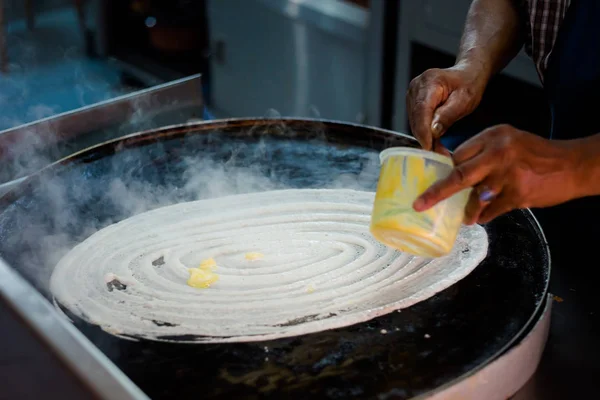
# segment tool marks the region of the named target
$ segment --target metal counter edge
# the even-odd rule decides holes
[[[77,378],[95,394],[103,399],[120,400],[145,400],[149,398],[95,346],[79,331],[71,324],[58,314],[54,307],[23,278],[0,258],[0,296],[17,315],[25,321],[38,337],[52,350]]]

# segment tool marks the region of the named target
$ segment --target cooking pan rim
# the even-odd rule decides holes
[[[519,344],[524,340],[544,314],[542,310],[546,308],[546,304],[548,300],[549,289],[549,285],[551,277],[552,263],[549,245],[540,223],[531,210],[527,209],[519,209],[514,211],[522,211],[525,216],[532,222],[534,229],[538,231],[543,241],[544,252],[547,258],[547,272],[542,296],[534,311],[527,321],[514,337],[510,340],[500,349],[486,360],[462,375],[451,380],[440,386],[416,396],[413,400],[422,400],[441,392],[475,375],[501,357],[511,349]]]
[[[44,173],[58,166],[77,161],[82,156],[95,150],[113,144],[116,151],[132,146],[139,141],[131,139],[147,140],[154,139],[151,135],[170,132],[176,137],[179,129],[183,137],[190,128],[205,126],[226,127],[229,123],[243,122],[267,125],[278,122],[283,123],[323,123],[329,125],[337,125],[362,129],[369,131],[407,139],[418,147],[418,142],[415,138],[407,134],[386,129],[350,122],[318,118],[272,117],[238,117],[200,121],[195,121],[139,131],[93,145],[73,153],[53,162],[29,175],[6,193],[0,196],[0,210],[4,209],[21,195],[21,191],[29,184],[39,180]],[[423,393],[415,398],[423,398],[441,391],[475,374],[487,366],[521,341],[535,324],[541,308],[544,307],[548,293],[552,266],[550,249],[544,232],[538,220],[529,208],[512,211],[522,213],[531,223],[531,227],[542,243],[546,270],[544,286],[540,300],[529,318],[516,335],[491,356],[469,371],[432,390]]]

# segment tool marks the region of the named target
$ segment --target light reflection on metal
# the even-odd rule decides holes
[[[149,398],[95,346],[73,325],[67,321],[57,313],[53,306],[24,279],[0,259],[0,300],[5,301],[9,306],[35,333],[42,343],[52,351],[87,388],[103,399],[124,400],[145,400]]]

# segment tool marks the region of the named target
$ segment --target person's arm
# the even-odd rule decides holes
[[[576,198],[600,195],[600,134],[596,134],[585,138],[568,141],[571,149],[569,152],[570,156],[566,165],[571,170],[570,177],[575,188],[574,198]]]
[[[523,39],[522,35],[524,24],[517,4],[518,0],[473,0],[467,18],[456,62],[457,65],[463,65],[473,69],[479,75],[481,80],[487,82],[491,76],[501,70],[517,55],[523,44]]]
[[[431,69],[418,76],[411,82],[407,96],[408,117],[412,133],[426,150],[444,150],[436,146],[437,139],[454,123],[472,112],[479,104],[484,91],[491,76],[503,68],[518,52],[522,45],[522,35],[524,23],[515,0],[474,0],[469,11],[455,66],[447,69]]]
[[[600,134],[581,139],[571,140],[549,140],[507,125],[502,125],[488,129],[459,146],[453,155],[455,167],[449,176],[433,185],[415,201],[414,207],[416,211],[423,211],[465,189],[474,187],[465,210],[465,224],[486,223],[500,215],[518,208],[538,208],[552,206],[578,198],[596,195],[600,195]]]

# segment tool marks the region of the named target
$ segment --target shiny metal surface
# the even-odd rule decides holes
[[[195,112],[201,117],[203,104],[200,74],[148,89],[21,126],[0,133],[0,148],[9,158],[0,158],[4,164],[12,157],[19,157],[17,150],[21,150],[24,156],[35,156],[30,146],[13,146],[26,138],[36,137],[40,139],[36,144],[52,148],[61,141],[76,140],[79,146],[85,147],[112,136],[116,137],[158,124],[184,120]],[[40,344],[54,354],[66,365],[68,373],[73,375],[95,396],[105,399],[143,399],[147,398],[117,367],[71,324],[58,315],[53,306],[0,258],[0,300],[8,306],[40,340]],[[26,176],[0,184],[0,196],[26,180]],[[107,135],[98,133],[102,128],[113,129]],[[42,158],[49,163],[55,160]],[[54,385],[60,387],[60,381]]]
[[[0,196],[1,196],[24,181],[27,177],[23,177],[17,179],[0,184]]]
[[[137,131],[175,122],[182,122],[194,112],[200,120],[202,116],[203,106],[201,76],[198,74],[88,106],[6,130],[0,132],[0,195],[4,185],[11,185],[11,181],[34,171],[73,152],[105,140],[118,137]],[[179,114],[171,121],[160,121],[161,116],[170,113]],[[72,145],[65,149],[60,148],[64,143],[77,141],[77,145]]]
[[[492,400],[503,400],[509,398],[525,385],[534,373],[539,364],[549,333],[551,318],[551,312],[553,300],[552,295],[548,295],[545,308],[531,330],[521,342],[517,344],[496,360],[478,371],[451,386],[442,389],[438,392],[422,399],[437,400],[457,399],[466,400],[477,400],[481,399]]]
[[[122,372],[79,331],[71,324],[58,315],[53,306],[26,281],[0,259],[0,298],[8,304],[27,324],[36,334],[44,344],[50,348],[68,367],[73,374],[96,395],[103,399],[120,400],[142,400],[148,398]]]

